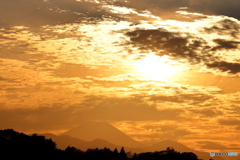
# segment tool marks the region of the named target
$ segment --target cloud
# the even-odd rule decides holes
[[[162,125],[160,126],[161,130],[161,131],[165,131],[174,130],[176,129],[176,126],[172,125]]]
[[[215,62],[206,64],[206,65],[208,68],[212,68],[222,72],[227,72],[232,74],[236,74],[240,72],[240,63],[233,63],[221,61],[219,62]]]
[[[1,109],[0,116],[1,117],[0,128],[15,128],[25,130],[39,130],[62,129],[76,125],[77,125],[83,121],[88,120],[116,121],[127,120],[133,121],[154,120],[175,120],[180,118],[179,116],[185,112],[179,109],[167,109],[157,110],[154,106],[150,106],[140,98],[137,97],[133,98],[109,98],[101,96],[87,96],[83,101],[78,104],[66,107],[63,107],[67,105],[64,102],[52,103],[51,107],[46,107],[43,104],[37,108],[25,108],[5,109]]]
[[[240,19],[239,13],[240,13],[239,9],[240,5],[240,2],[237,0],[220,0],[222,1],[214,0],[209,0],[207,4],[205,2],[205,5],[200,5],[199,8],[200,11],[205,11],[205,13],[209,13],[209,12],[220,15],[226,15],[230,17],[234,17],[238,19]],[[196,1],[198,0],[194,0]]]
[[[65,100],[71,98],[72,94],[68,93],[70,97],[61,97],[56,101],[39,105],[33,108],[27,108],[27,107],[11,109],[1,109],[0,114],[0,128],[15,128],[22,131],[35,132],[46,132],[51,130],[58,132],[69,129],[78,125],[82,122],[88,120],[96,120],[112,122],[128,121],[133,123],[128,123],[128,129],[122,130],[126,133],[139,139],[157,138],[170,138],[175,139],[183,137],[183,136],[193,140],[200,139],[214,139],[215,134],[220,132],[227,134],[232,134],[228,128],[217,125],[221,121],[224,114],[230,114],[226,111],[231,111],[235,108],[227,108],[229,104],[223,100],[227,98],[230,102],[233,98],[229,96],[220,97],[222,101],[220,101],[209,108],[203,104],[200,108],[193,105],[186,109],[178,106],[170,107],[163,102],[159,104],[155,102],[151,104],[148,103],[148,96],[139,94],[132,95],[122,98],[117,98],[113,95],[112,97],[108,96],[79,95],[78,97],[72,97],[73,102],[70,106],[70,102]],[[218,103],[226,105],[226,107],[219,107]],[[215,137],[217,139],[225,139],[220,134],[219,137]],[[177,95],[181,95],[181,91],[176,91]],[[239,122],[235,120],[234,124],[239,124]],[[208,134],[213,135],[206,138]],[[165,89],[163,92],[168,93]],[[214,102],[219,100],[213,99]],[[220,117],[219,121],[215,120]],[[234,116],[238,116],[237,112]],[[193,88],[191,92],[195,90]],[[185,104],[185,102],[179,104]]]
[[[97,77],[87,76],[88,79],[95,80],[96,82],[100,81],[101,82],[114,82],[129,81],[138,81],[136,80],[140,81],[144,79],[139,78],[139,75],[135,74],[120,74],[116,75],[107,77]]]
[[[197,109],[189,109],[189,111],[197,115],[202,115],[202,117],[216,117],[224,114],[223,113],[221,110],[218,109],[204,108],[199,109],[201,108]]]
[[[57,68],[52,70],[54,75],[58,77],[64,78],[79,77],[83,78],[87,76],[95,75],[97,71],[98,72],[100,71],[98,70],[102,70],[106,69],[102,67],[96,68],[94,68],[90,66],[87,66],[79,64],[64,63],[60,63],[62,64]],[[87,81],[91,82],[91,80],[86,80],[87,83]]]
[[[150,52],[154,52],[157,56],[168,56],[172,59],[181,62],[181,60],[187,61],[190,65],[195,66],[200,66],[205,67],[212,71],[213,73],[217,74],[217,72],[223,73],[227,73],[231,75],[240,73],[240,64],[238,60],[239,58],[236,53],[239,48],[240,42],[235,40],[231,40],[215,38],[209,37],[209,30],[215,30],[210,33],[215,31],[219,34],[226,36],[230,34],[232,38],[237,36],[238,28],[236,27],[240,25],[233,21],[228,19],[225,19],[217,23],[221,24],[221,27],[211,27],[215,29],[208,29],[208,31],[205,31],[204,36],[201,37],[195,34],[181,30],[175,31],[168,29],[163,28],[153,29],[141,29],[137,28],[134,30],[126,32],[126,36],[130,37],[130,41],[125,44],[130,45],[138,48],[141,52],[146,54]],[[226,52],[231,50],[236,54],[230,53],[233,54],[232,59],[227,58],[231,55]],[[202,38],[206,36],[211,39]],[[231,26],[232,22],[235,25]],[[129,52],[134,55],[134,52]],[[226,51],[223,53],[221,52]]]
[[[166,56],[170,59],[197,68],[206,67],[213,73],[217,71],[232,74],[239,74],[239,23],[236,19],[223,16],[212,16],[187,12],[180,16],[187,18],[183,21],[163,20],[162,17],[168,18],[172,16],[178,17],[180,12],[175,13],[178,7],[182,7],[186,5],[197,10],[197,6],[205,5],[199,1],[191,1],[190,5],[186,0],[138,0],[128,1],[133,8],[127,10],[128,14],[116,13],[110,13],[110,9],[120,10],[124,11],[124,7],[118,8],[110,6],[101,8],[104,1],[97,3],[92,1],[58,0],[50,0],[46,2],[35,0],[8,0],[0,5],[0,26],[5,28],[0,28],[0,69],[1,73],[0,80],[0,128],[12,128],[24,131],[42,132],[67,130],[87,120],[97,120],[120,123],[125,120],[130,122],[126,133],[139,137],[158,139],[165,138],[189,138],[189,140],[204,139],[227,140],[228,136],[236,133],[230,132],[228,127],[235,130],[239,128],[238,119],[223,119],[225,115],[239,117],[239,111],[235,109],[239,106],[239,93],[229,94],[221,94],[222,90],[216,86],[220,83],[225,87],[239,89],[233,82],[238,82],[237,78],[230,81],[228,77],[211,77],[212,75],[202,78],[202,73],[187,71],[186,76],[195,86],[179,84],[168,81],[155,83],[143,78],[139,74],[135,74],[133,64],[150,52],[155,52],[159,56]],[[139,20],[139,24],[131,24],[135,15]],[[189,83],[181,77],[174,82]],[[102,17],[113,16],[108,19]],[[196,86],[204,83],[205,86]],[[126,20],[117,21],[122,18]],[[7,27],[10,23],[12,27]]]
[[[100,119],[106,119],[118,121],[123,120],[141,121],[144,120],[172,120],[180,118],[179,116],[184,112],[185,111],[183,111],[179,109],[166,109],[158,110],[154,107],[157,107],[149,104],[145,102],[144,97],[138,96],[130,98],[107,98],[101,99],[97,106],[87,112],[85,112],[83,116],[86,116],[86,118],[90,117],[94,117]],[[94,101],[94,97],[88,97],[90,98],[88,101],[93,98]]]
[[[36,131],[42,131],[64,129],[67,127],[71,126],[71,113],[73,112],[72,108],[61,108],[59,105],[55,104],[55,107],[52,108],[44,107],[36,109],[26,109],[22,108],[16,109],[1,110],[0,115],[1,113],[1,118],[0,127],[1,129],[8,128],[12,128],[27,131],[35,130]]]
[[[120,121],[116,123],[113,123],[114,125],[115,126],[125,133],[138,140],[143,142],[148,143],[151,141],[156,143],[157,142],[167,138],[168,139],[174,139],[183,138],[184,136],[193,135],[194,131],[189,130],[189,128],[185,127],[185,123],[177,123],[173,120],[161,120],[157,121],[132,121],[135,123],[124,122],[126,121]]]
[[[218,122],[219,124],[228,126],[235,125],[239,125],[240,124],[240,120],[238,119],[219,119]]]
[[[129,1],[123,2],[118,1],[114,3],[117,5],[123,5],[131,8],[135,8],[141,10],[150,10],[151,12],[155,10],[153,9],[166,9],[164,10],[177,9],[179,7],[183,7],[187,6],[188,3],[186,1],[182,0],[133,0]]]
[[[200,146],[202,149],[206,149],[217,150],[223,151],[230,150],[239,150],[240,148],[239,146],[235,144],[231,145],[228,145],[228,147],[225,143],[224,145],[217,142],[209,141],[197,141],[197,142]]]
[[[205,94],[183,94],[185,93],[182,94],[178,96],[171,96],[161,95],[151,96],[149,100],[152,101],[156,101],[154,102],[160,101],[169,102],[182,103],[190,101],[191,104],[194,105],[201,103],[203,103],[203,102],[213,98],[213,96]]]
[[[145,129],[149,131],[149,132],[162,134],[163,135],[166,137],[169,137],[166,135],[171,135],[171,137],[180,137],[194,133],[186,129],[180,128],[180,126],[176,124],[177,125],[172,125],[156,124],[146,124],[146,125],[141,128],[144,129]]]
[[[197,37],[193,37],[189,35],[184,36],[181,34],[176,32],[172,32],[162,28],[157,28],[159,29],[139,29],[132,31],[126,33],[126,35],[130,37],[130,42],[136,46],[138,46],[140,50],[145,51],[145,52],[150,50],[160,56],[167,55],[176,59],[185,59],[189,61],[190,63],[195,64],[204,61],[210,60],[214,57],[209,53],[206,51],[210,48],[206,44],[208,43],[202,39]],[[203,52],[199,53],[199,51],[200,50]]]
[[[223,49],[228,50],[232,49],[236,49],[238,48],[238,44],[240,44],[240,42],[236,41],[229,41],[220,39],[216,39],[212,41],[216,43],[219,45],[211,49],[214,51]]]
[[[149,137],[151,140],[156,139],[160,140],[167,139],[175,139],[182,138],[185,136],[190,135],[195,133],[193,132],[192,132],[187,129],[179,128],[179,125],[172,126],[160,124],[159,125],[154,127],[150,125],[147,125],[141,128],[141,130],[146,130],[146,129],[148,130],[144,132],[138,131],[136,131],[136,133],[128,134],[139,139],[141,139],[141,141],[145,141],[142,139],[148,139],[149,142]],[[136,134],[137,132],[139,134]]]
[[[37,27],[45,25],[52,25],[79,22],[84,19],[87,19],[90,21],[94,21],[102,17],[107,12],[101,9],[100,4],[88,1],[82,1],[70,0],[66,1],[62,0],[50,0],[45,2],[37,0],[8,0],[10,1],[5,1],[1,3],[0,10],[0,21],[2,22],[0,25],[5,27],[11,25],[22,25],[32,27]],[[113,17],[117,17],[113,14],[108,13],[110,15]],[[88,18],[93,18],[89,20]]]
[[[210,33],[208,34],[217,33],[219,35],[231,35],[233,39],[234,38],[237,38],[239,36],[239,32],[240,28],[239,22],[236,22],[238,21],[231,19],[228,18],[220,20],[216,22],[215,22],[213,26],[209,27],[206,27],[204,28],[205,32]]]
[[[226,150],[227,148],[227,147],[216,142],[208,141],[200,141],[196,142],[202,147],[200,148],[205,149],[220,150]]]
[[[142,10],[149,10],[154,13],[154,12],[161,16],[162,14],[163,16],[165,11],[166,12],[170,10],[172,10],[172,12],[176,11],[180,7],[188,7],[189,12],[190,11],[197,12],[201,12],[205,14],[226,15],[232,17],[234,17],[240,19],[239,12],[240,2],[236,0],[220,0],[222,1],[214,0],[133,0],[124,3],[120,3],[122,5],[126,5],[130,7],[135,8]],[[119,4],[119,2],[116,2],[116,4]],[[159,13],[158,10],[162,10]]]
[[[236,130],[240,130],[240,125],[236,127]]]

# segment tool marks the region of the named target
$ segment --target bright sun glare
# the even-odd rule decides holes
[[[180,68],[182,67],[176,66],[176,61],[174,64],[174,61],[168,59],[166,56],[160,57],[153,54],[150,54],[145,57],[137,61],[135,65],[136,67],[137,72],[149,80],[166,80],[172,78],[178,72],[182,69]]]

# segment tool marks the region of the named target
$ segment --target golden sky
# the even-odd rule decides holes
[[[109,1],[85,0],[46,0],[42,1],[32,0],[9,0],[1,2],[0,9],[0,129],[11,128],[28,133],[35,132],[41,133],[50,132],[57,134],[72,128],[87,120],[105,121],[110,123],[131,137],[146,144],[151,144],[166,139],[175,140],[195,149],[205,151],[240,151],[240,53],[240,21],[239,12],[240,2],[233,0],[203,0],[199,1],[195,0],[159,0],[115,0]]]

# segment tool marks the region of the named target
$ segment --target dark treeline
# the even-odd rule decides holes
[[[0,150],[1,160],[4,156],[4,159],[13,160],[17,159],[30,160],[64,159],[69,160],[198,160],[198,157],[193,153],[189,152],[185,152],[181,153],[176,151],[172,148],[169,147],[165,150],[161,151],[149,152],[137,154],[132,154],[129,152],[125,153],[123,146],[119,152],[117,149],[113,150],[113,151],[107,148],[101,149],[95,148],[97,149],[89,149],[86,151],[82,151],[74,147],[69,146],[64,150],[58,149],[55,142],[50,139],[46,139],[44,136],[40,136],[36,134],[30,136],[23,133],[17,132],[11,129],[6,129],[4,130],[0,130]]]

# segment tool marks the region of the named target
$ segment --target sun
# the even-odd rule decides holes
[[[135,64],[136,71],[142,76],[149,80],[161,81],[162,80],[167,80],[171,78],[175,75],[180,71],[182,70],[180,66],[177,66],[177,63],[169,59],[168,58],[167,56],[163,56],[161,57],[151,53],[143,58],[137,61]]]

